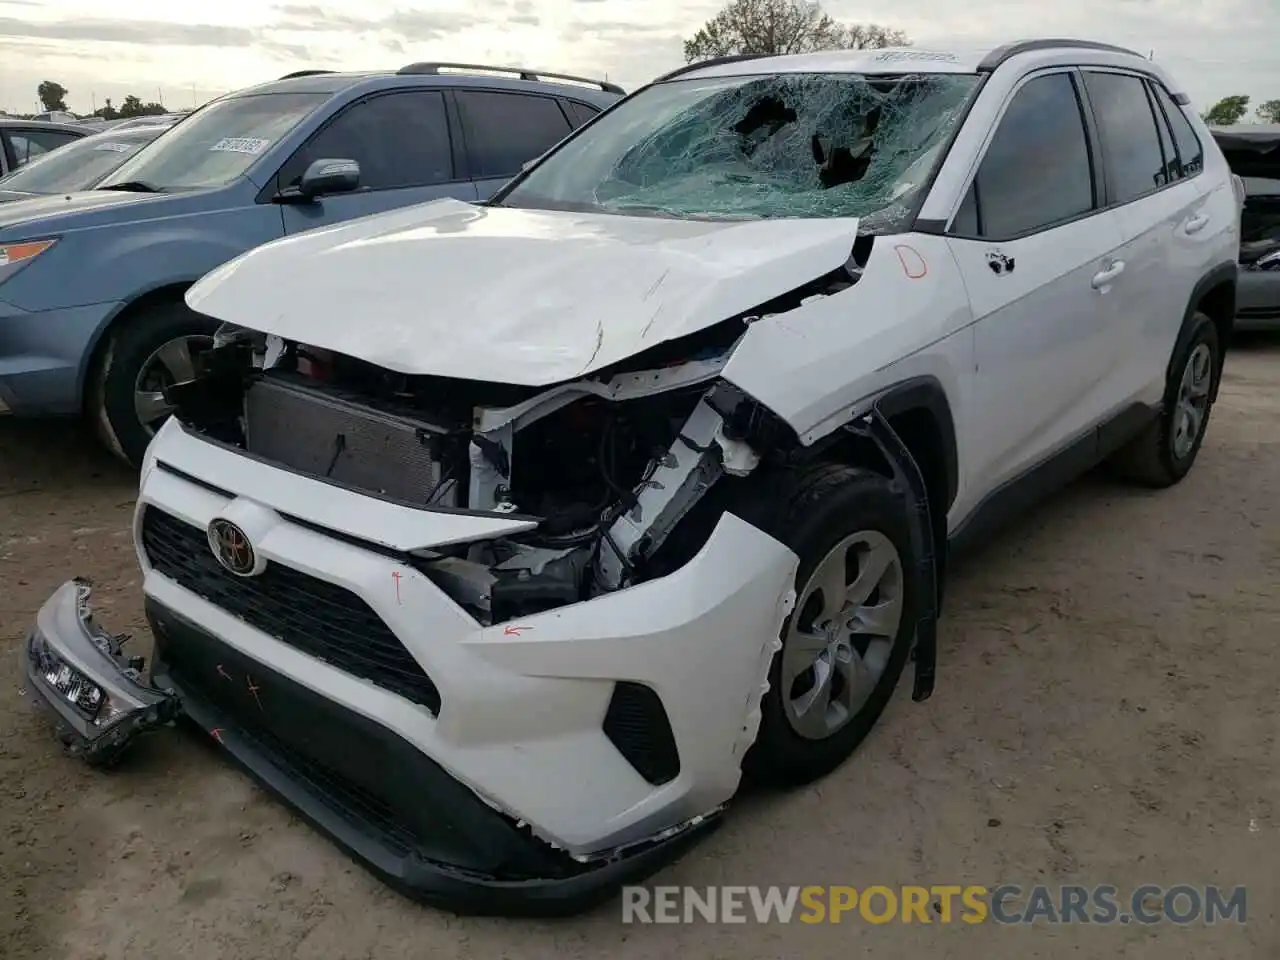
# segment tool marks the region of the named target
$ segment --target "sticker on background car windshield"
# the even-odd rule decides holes
[[[259,138],[249,138],[223,138],[209,148],[211,152],[234,152],[255,155],[260,153],[269,145],[271,141]]]
[[[136,145],[116,142],[107,142],[96,145],[93,149],[96,151],[106,151],[122,153],[132,152]]]

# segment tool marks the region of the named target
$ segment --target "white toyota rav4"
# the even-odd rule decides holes
[[[272,242],[213,271],[186,294],[189,308],[225,323],[196,378],[166,391],[176,413],[155,436],[142,470],[135,531],[155,649],[149,673],[91,618],[88,583],[71,580],[40,611],[28,645],[27,683],[56,712],[63,741],[90,760],[109,761],[139,732],[184,713],[238,761],[378,874],[420,898],[465,911],[575,910],[650,872],[714,822],[747,773],[763,781],[801,784],[836,768],[870,731],[911,659],[916,700],[930,695],[945,561],[1042,493],[1106,459],[1141,483],[1167,487],[1188,473],[1204,436],[1233,319],[1241,198],[1219,150],[1174,80],[1142,56],[1098,43],[1036,40],[980,54],[891,50],[723,60],[685,68],[651,83],[576,131],[483,205],[442,200]]]

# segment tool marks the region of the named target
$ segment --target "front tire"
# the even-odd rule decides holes
[[[1152,488],[1167,488],[1181,481],[1190,470],[1197,456],[1205,435],[1222,366],[1221,346],[1216,326],[1206,314],[1196,312],[1192,318],[1191,334],[1174,359],[1169,372],[1160,416],[1115,456],[1113,465],[1122,478]]]
[[[754,780],[780,786],[802,785],[826,775],[849,757],[870,731],[885,708],[904,669],[914,636],[921,587],[905,494],[887,478],[867,470],[837,465],[822,465],[807,471],[788,486],[790,495],[771,532],[799,556],[796,605],[783,626],[782,645],[771,666],[758,737],[744,761],[745,772]]]
[[[152,436],[172,411],[163,399],[162,388],[195,377],[195,356],[210,347],[218,322],[190,311],[182,302],[160,303],[124,320],[108,334],[109,338],[92,382],[88,411],[100,440],[117,456],[134,467],[139,467]]]

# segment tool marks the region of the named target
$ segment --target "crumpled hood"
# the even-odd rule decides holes
[[[752,308],[841,266],[850,258],[857,219],[714,222],[483,207],[452,200],[442,200],[307,232],[262,246],[215,269],[186,293],[191,308],[224,321],[350,355],[398,372],[540,386],[577,378],[668,340],[684,336]]]

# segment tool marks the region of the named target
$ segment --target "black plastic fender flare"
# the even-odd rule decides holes
[[[921,608],[917,618],[914,652],[915,669],[912,698],[916,703],[928,699],[935,687],[937,647],[937,621],[940,602],[940,587],[934,530],[930,514],[929,500],[922,472],[911,453],[890,424],[877,401],[869,412],[852,425],[852,430],[875,443],[892,469],[894,481],[900,484],[906,492],[909,506],[909,521],[917,557],[918,573],[922,587]]]
[[[1173,376],[1173,365],[1194,332],[1193,319],[1205,295],[1212,289],[1225,284],[1232,288],[1232,295],[1230,304],[1233,328],[1235,317],[1235,292],[1239,268],[1237,262],[1225,262],[1209,270],[1196,283],[1189,298],[1174,346],[1169,358],[1166,374],[1166,381]],[[1216,402],[1222,367],[1226,354],[1230,348],[1230,337],[1226,337],[1219,345],[1218,370],[1215,378],[1211,402]]]

